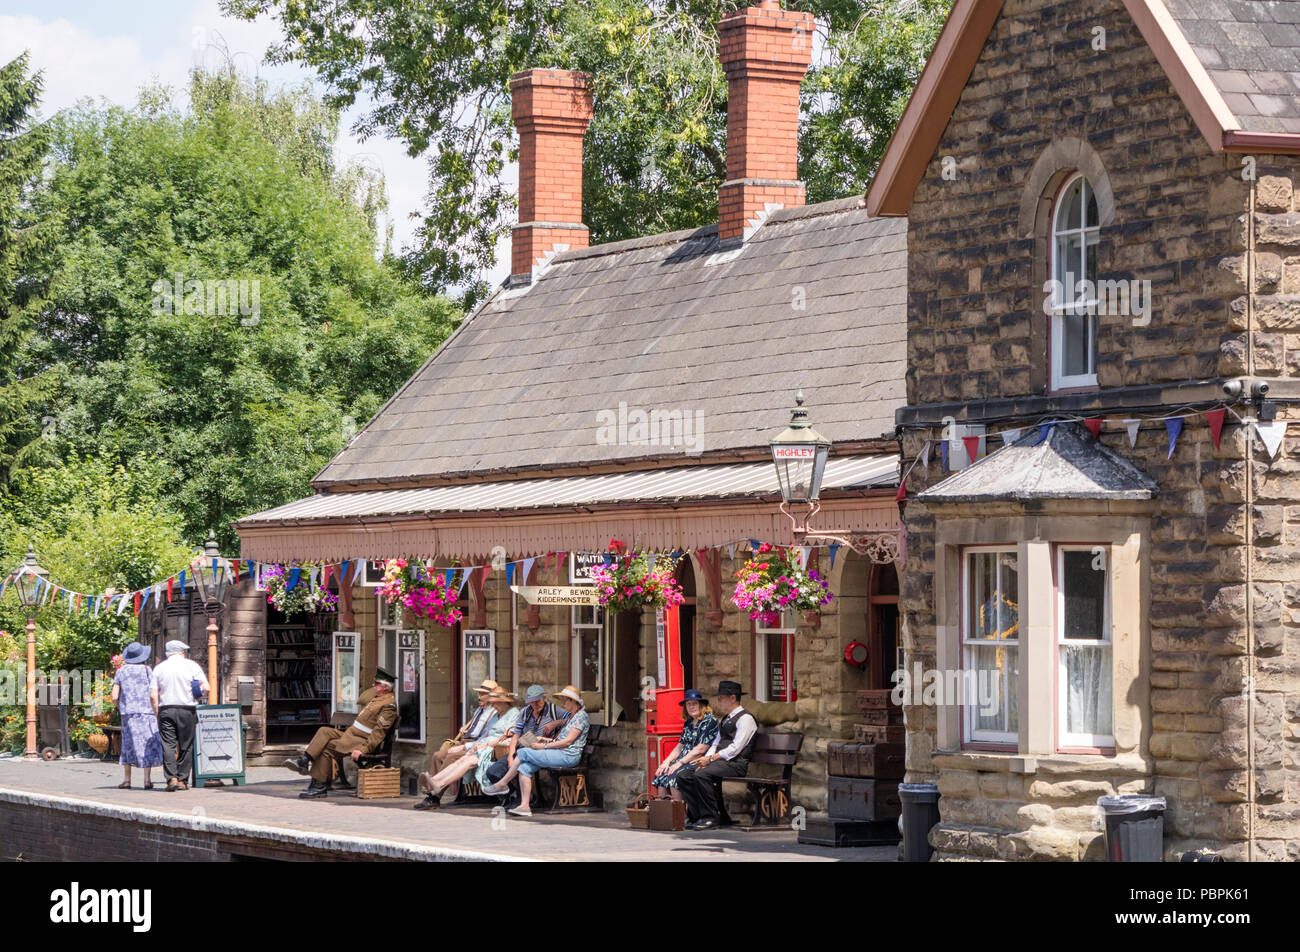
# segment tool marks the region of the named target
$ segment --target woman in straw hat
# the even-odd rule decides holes
[[[431,777],[421,775],[420,786],[433,807],[445,790],[472,770],[476,771],[475,778],[481,787],[487,783],[486,770],[493,761],[494,746],[514,724],[519,714],[519,709],[515,704],[517,698],[500,686],[486,697],[488,704],[493,707],[497,714],[486,734],[478,742],[466,747],[465,754]]]
[[[119,707],[122,733],[121,753],[119,761],[124,770],[124,780],[119,789],[130,789],[132,765],[144,770],[144,789],[153,789],[150,770],[163,767],[163,749],[158,725],[157,708],[150,695],[151,671],[145,664],[152,649],[134,641],[123,650],[122,664],[114,676],[111,698]]]
[[[534,774],[540,769],[577,766],[589,732],[590,724],[581,695],[575,686],[569,685],[552,697],[562,703],[569,717],[556,738],[537,738],[530,748],[518,748],[516,763],[496,785],[484,789],[485,793],[497,794],[506,792],[510,782],[518,774],[520,786],[520,805],[508,811],[523,818],[532,816],[530,806]]]

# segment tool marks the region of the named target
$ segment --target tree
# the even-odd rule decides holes
[[[381,134],[403,140],[412,155],[429,154],[429,189],[415,247],[407,251],[407,265],[428,287],[466,286],[470,301],[482,293],[481,272],[493,263],[496,243],[509,224],[516,203],[502,176],[515,155],[509,117],[508,76],[522,68],[539,67],[577,68],[593,74],[596,109],[584,158],[586,218],[594,243],[716,221],[716,189],[724,178],[726,82],[718,62],[716,22],[746,2],[734,0],[221,0],[225,12],[248,19],[267,14],[278,18],[285,38],[268,52],[272,62],[302,61],[317,70],[334,105],[352,105],[363,97],[371,104],[355,124],[360,135]],[[815,14],[822,40],[813,44],[819,55],[803,87],[801,167],[811,201],[847,196],[864,190],[949,9],[948,0],[805,0],[794,4]]]
[[[52,232],[33,216],[30,204],[48,146],[48,129],[32,121],[41,90],[40,74],[29,75],[26,53],[0,67],[0,485],[7,479],[12,463],[29,455],[40,431],[33,416],[45,394],[47,382],[34,373],[25,357],[24,345],[33,333],[32,314],[39,306],[41,282],[33,276],[30,265]]]
[[[147,89],[134,109],[85,105],[60,114],[51,123],[53,165],[48,183],[35,198],[34,213],[59,223],[57,237],[35,268],[48,276],[48,290],[26,358],[56,379],[47,452],[62,460],[95,459],[149,476],[163,511],[177,515],[184,537],[199,542],[213,528],[226,546],[234,544],[231,520],[308,494],[310,479],[445,338],[460,317],[453,305],[412,285],[390,258],[377,258],[376,216],[383,204],[383,182],[354,169],[335,169],[332,154],[338,115],[301,89],[275,91],[229,72],[193,75],[189,109],[177,106],[167,89]]]

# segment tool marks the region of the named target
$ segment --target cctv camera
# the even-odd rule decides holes
[[[1243,391],[1243,382],[1240,380],[1229,380],[1223,384],[1223,390],[1226,396],[1232,399],[1239,398]]]
[[[1270,389],[1269,383],[1261,380],[1257,380],[1252,383],[1251,393],[1254,398],[1259,399],[1267,395]]]

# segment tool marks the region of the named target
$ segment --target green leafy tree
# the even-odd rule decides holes
[[[49,239],[52,231],[32,214],[31,195],[39,180],[48,145],[48,128],[32,122],[42,86],[39,74],[29,75],[26,53],[0,67],[0,484],[5,480],[14,461],[29,456],[40,431],[36,413],[49,382],[40,378],[26,358],[25,345],[33,333],[33,314],[39,306],[42,283],[31,271],[31,262]]]
[[[104,458],[135,472],[149,472],[163,508],[178,515],[186,539],[202,540],[211,527],[226,546],[233,545],[232,519],[308,494],[310,478],[431,353],[460,318],[455,306],[416,287],[389,258],[376,255],[383,242],[374,225],[384,203],[383,181],[355,168],[336,169],[331,152],[338,116],[303,89],[277,90],[227,72],[194,75],[186,109],[165,89],[147,89],[134,109],[82,105],[51,121],[53,171],[34,203],[35,213],[59,224],[57,238],[36,267],[49,278],[27,359],[57,378],[47,442],[56,459]]]
[[[466,286],[471,301],[484,290],[479,277],[493,262],[495,245],[511,221],[516,202],[503,177],[515,154],[509,117],[508,76],[532,66],[580,69],[593,74],[596,109],[584,158],[586,221],[596,242],[709,223],[716,219],[716,189],[724,178],[726,84],[718,60],[716,24],[726,13],[748,4],[742,0],[221,0],[226,13],[249,19],[268,14],[279,20],[284,39],[268,52],[272,62],[301,62],[316,70],[336,105],[367,104],[355,127],[360,135],[381,134],[404,141],[412,155],[428,154],[429,188],[415,246],[407,253],[407,266],[429,287]],[[845,196],[864,190],[951,5],[949,0],[807,0],[789,5],[814,13],[818,24],[817,58],[803,86],[801,164],[810,202]]]

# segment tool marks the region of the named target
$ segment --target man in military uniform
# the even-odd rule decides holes
[[[312,778],[310,785],[299,797],[306,799],[327,796],[337,755],[350,755],[354,760],[379,748],[396,721],[398,714],[394,693],[394,677],[380,668],[376,673],[373,687],[362,694],[358,701],[363,708],[345,732],[329,726],[319,728],[303,755],[286,760],[284,766]]]

